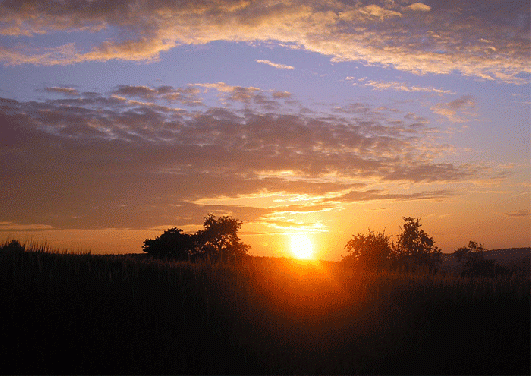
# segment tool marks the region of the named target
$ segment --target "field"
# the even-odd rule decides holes
[[[530,374],[530,281],[528,277],[464,278],[454,275],[413,275],[386,273],[355,273],[338,263],[250,257],[237,266],[182,263],[157,260],[140,255],[108,256],[54,252],[45,247],[26,249],[0,249],[1,335],[2,369],[19,374],[67,373],[204,374]]]

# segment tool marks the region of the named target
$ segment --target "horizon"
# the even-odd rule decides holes
[[[351,236],[371,230],[396,237],[405,217],[421,218],[422,227],[446,254],[474,240],[489,249],[531,248],[531,68],[529,64],[531,11],[527,0],[504,3],[498,0],[449,2],[425,1],[243,1],[231,0],[140,3],[135,0],[117,2],[76,4],[26,1],[0,3],[0,165],[0,238],[50,244],[51,248],[89,250],[93,253],[141,253],[142,243],[175,226],[191,233],[200,228],[207,213],[232,216],[243,222],[239,235],[254,256],[297,257],[339,261]]]
[[[142,255],[155,257],[141,250],[134,252],[93,252],[91,249],[79,247],[73,249],[66,247],[58,247],[44,239],[35,240],[30,238],[16,238],[12,236],[6,236],[0,240],[0,244],[7,244],[12,241],[16,241],[25,248],[30,250],[35,249],[45,249],[52,252],[66,252],[76,254],[84,254],[88,252],[93,255],[123,256],[134,255]],[[300,257],[291,250],[280,254],[266,254],[260,255],[249,252],[246,257],[268,258],[275,259],[282,259],[291,260],[300,263],[330,262],[335,263],[342,262],[342,257],[348,255],[347,251],[343,250],[340,258],[332,259],[313,257]],[[487,255],[496,253],[502,251],[514,251],[531,250],[531,246],[526,246],[522,247],[483,248],[483,252]],[[451,256],[458,248],[449,251],[441,250],[442,255]]]

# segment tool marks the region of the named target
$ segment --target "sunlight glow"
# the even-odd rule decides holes
[[[307,235],[298,233],[300,234],[290,234],[291,244],[291,250],[294,256],[299,259],[309,259],[313,258],[313,246],[312,242]]]

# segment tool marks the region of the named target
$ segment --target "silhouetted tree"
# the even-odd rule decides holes
[[[167,257],[178,260],[188,260],[195,246],[195,235],[186,234],[180,229],[174,227],[164,231],[164,233],[155,239],[146,239],[142,248],[146,252],[156,257]]]
[[[483,246],[473,241],[469,241],[469,245],[458,249],[452,254],[457,258],[458,262],[463,262],[466,264],[470,265],[477,261],[484,260],[484,255],[483,253],[485,250]]]
[[[472,276],[493,277],[499,274],[505,274],[509,271],[501,266],[496,264],[495,260],[488,260],[484,258],[485,248],[480,244],[470,240],[468,246],[457,249],[453,254],[461,264],[463,269],[461,273],[462,276]]]
[[[394,265],[400,269],[404,269],[407,271],[414,271],[418,269],[427,269],[432,273],[438,270],[438,266],[442,262],[441,257],[441,250],[434,245],[434,240],[425,231],[421,229],[420,218],[416,219],[409,217],[403,217],[404,223],[401,234],[399,234],[397,243],[393,244],[391,257],[392,257]]]
[[[240,241],[237,233],[243,223],[229,216],[224,216],[217,218],[211,213],[205,218],[204,225],[204,230],[199,230],[196,234],[199,246],[197,249],[198,253],[210,261],[233,262],[241,259],[248,251],[250,247]]]
[[[194,234],[186,234],[181,229],[175,228],[171,228],[166,231],[155,239],[146,239],[142,248],[146,252],[156,257],[165,257],[180,260],[195,260],[202,259],[214,262],[234,262],[240,260],[248,251],[250,247],[242,242],[238,237],[237,233],[243,223],[229,216],[224,216],[217,219],[214,215],[210,214],[205,218],[204,229],[198,231]]]
[[[25,246],[21,244],[18,240],[11,240],[8,244],[7,242],[2,246],[0,247],[0,251],[9,252],[24,252],[25,250]]]
[[[378,271],[383,269],[388,266],[391,249],[388,236],[383,233],[375,233],[369,229],[369,234],[365,235],[360,233],[349,240],[345,247],[349,254],[343,257],[343,262],[365,270]]]

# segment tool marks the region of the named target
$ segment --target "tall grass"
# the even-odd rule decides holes
[[[18,373],[198,373],[206,374],[300,373],[354,374],[358,373],[459,374],[529,374],[530,311],[530,281],[524,278],[474,279],[448,275],[410,275],[387,273],[356,273],[335,263],[303,262],[285,259],[249,258],[237,266],[164,261],[138,256],[109,256],[61,252],[35,246],[10,249],[5,243],[0,252],[1,317],[3,367]]]

